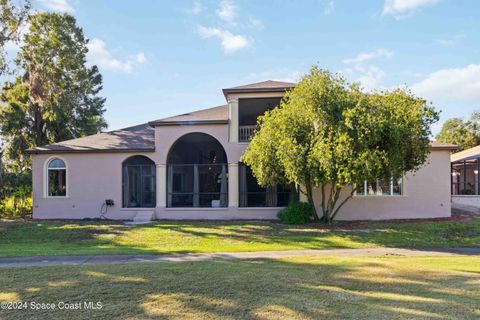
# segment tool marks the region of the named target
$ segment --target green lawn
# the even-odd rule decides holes
[[[20,301],[42,303],[100,301],[103,306],[101,310],[10,311],[0,310],[1,319],[150,319],[154,318],[167,319],[413,319],[480,319],[480,257],[419,257],[359,258],[303,257],[277,260],[229,261],[183,263],[46,267],[22,269],[2,269],[0,275],[0,301]]]
[[[145,226],[126,226],[119,224],[84,222],[50,222],[46,221],[10,222],[6,221],[0,222],[0,256],[67,255],[130,254],[158,254],[192,252],[212,252],[311,249],[352,248],[383,246],[396,247],[480,247],[480,218],[470,220],[405,223],[367,223],[353,224],[339,223],[332,227],[316,224],[301,226],[289,226],[271,222],[163,222]]]

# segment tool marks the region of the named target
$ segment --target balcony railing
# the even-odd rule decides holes
[[[254,133],[255,129],[258,126],[254,125],[246,125],[242,126],[239,126],[239,142],[249,142]]]

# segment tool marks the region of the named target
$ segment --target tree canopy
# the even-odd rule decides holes
[[[436,135],[436,139],[441,142],[450,143],[458,145],[459,149],[463,150],[474,147],[480,145],[480,112],[475,112],[471,115],[470,119],[464,120],[461,118],[453,118],[445,121],[440,132]]]
[[[10,82],[5,83],[0,98],[3,104],[0,108],[0,132],[6,144],[5,154],[9,165],[21,170],[29,165],[24,151],[29,148],[96,133],[107,127],[103,116],[105,99],[99,96],[102,85],[102,78],[96,66],[88,67],[86,63],[87,45],[88,41],[84,36],[82,29],[76,25],[76,19],[69,14],[47,13],[39,13],[29,17],[28,22],[30,26],[25,36],[17,58],[17,64],[23,71],[23,75]]]
[[[10,0],[0,0],[0,77],[7,69],[5,47],[9,42],[13,43],[18,42],[21,27],[27,18],[30,10],[31,5],[29,0],[21,1],[14,4],[14,2]]]
[[[358,85],[349,83],[341,76],[314,67],[301,80],[295,88],[285,94],[279,107],[267,112],[259,118],[257,130],[242,159],[252,170],[259,183],[264,186],[280,183],[294,183],[306,195],[310,204],[314,206],[313,188],[319,188],[322,194],[321,205],[321,216],[315,211],[314,219],[331,222],[342,207],[354,193],[356,189],[355,185],[363,184],[364,180],[398,177],[409,171],[418,169],[427,159],[429,152],[430,125],[438,120],[438,113],[422,99],[416,97],[407,91],[399,89],[387,92],[363,93]],[[348,195],[340,200],[342,190],[349,188]]]

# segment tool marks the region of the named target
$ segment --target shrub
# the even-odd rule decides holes
[[[32,213],[32,200],[31,196],[25,195],[20,196],[16,195],[12,195],[4,199],[0,199],[0,217],[7,218],[24,218]]]
[[[291,202],[287,207],[283,209],[278,213],[278,217],[282,223],[287,224],[304,224],[312,220],[313,214],[313,209],[309,203],[301,202]]]

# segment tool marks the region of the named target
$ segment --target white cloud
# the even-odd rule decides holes
[[[205,9],[205,8],[201,3],[200,1],[194,1],[191,7],[185,11],[188,12],[186,13],[193,15],[197,15],[204,11]]]
[[[219,5],[219,7],[216,11],[217,16],[222,20],[226,22],[231,24],[235,24],[238,11],[238,7],[235,5],[233,1],[227,0],[222,0]]]
[[[47,9],[60,12],[72,13],[76,12],[73,6],[69,4],[68,0],[38,0],[41,4],[43,6]]]
[[[393,56],[393,51],[382,48],[378,49],[370,52],[358,54],[356,57],[343,60],[343,64],[351,65],[347,68],[339,71],[347,77],[351,78],[355,81],[360,83],[364,90],[371,91],[377,88],[381,87],[381,81],[385,78],[386,74],[383,69],[375,65],[367,65],[366,62],[372,62],[372,60],[389,58]]]
[[[147,62],[147,60],[145,54],[142,52],[139,53],[135,55],[135,59],[138,63],[142,64]]]
[[[478,105],[480,100],[480,64],[471,64],[465,67],[441,69],[427,75],[425,79],[412,85],[411,88],[413,92],[420,96],[436,103],[453,103],[457,104],[462,103]]]
[[[237,35],[233,34],[227,30],[218,28],[210,27],[205,27],[200,25],[196,27],[196,32],[203,38],[209,38],[213,37],[217,38],[221,41],[221,45],[223,49],[226,53],[231,53],[236,51],[247,47],[251,45],[252,41],[251,39],[243,35]]]
[[[440,39],[435,40],[436,43],[443,46],[452,46],[456,44],[466,37],[465,36],[464,34],[458,34],[446,38]]]
[[[89,52],[88,50],[87,58],[90,64],[94,64],[104,69],[116,72],[132,73],[134,68],[134,63],[145,63],[147,60],[143,51],[135,55],[133,60],[129,59],[122,60],[120,59],[114,58],[110,52],[107,48],[106,44],[103,40],[96,38],[92,38],[87,45]]]
[[[389,50],[382,48],[380,48],[376,50],[371,52],[364,53],[360,53],[360,54],[353,58],[343,60],[343,63],[348,64],[357,64],[365,62],[373,59],[382,58],[390,58],[393,54],[393,52]]]
[[[329,1],[326,6],[325,5],[324,12],[322,12],[326,15],[328,15],[332,13],[335,7],[335,5],[334,1]]]
[[[384,6],[383,10],[382,15],[391,15],[398,19],[401,19],[407,17],[415,12],[418,8],[429,5],[435,5],[439,0],[385,0]]]
[[[251,28],[257,29],[258,30],[262,30],[264,29],[264,25],[262,21],[252,17],[249,17],[247,26]]]

